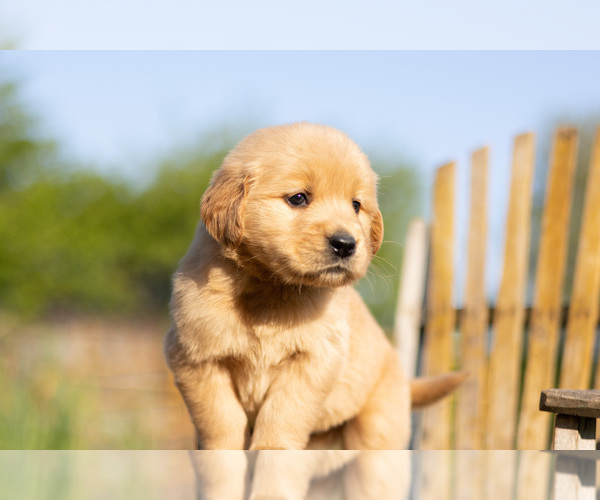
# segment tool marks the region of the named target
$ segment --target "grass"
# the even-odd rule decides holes
[[[102,390],[97,381],[88,377],[75,375],[66,368],[66,362],[58,357],[53,335],[44,335],[43,327],[25,339],[25,332],[0,336],[0,425],[0,450],[58,450],[91,449],[151,449],[156,439],[144,424],[144,410],[135,391],[129,398],[134,410],[115,408]]]
[[[4,388],[0,395],[0,449],[76,449],[83,446],[80,429],[83,424],[86,404],[84,395],[77,392],[75,387],[60,378],[57,370],[47,366],[40,367],[33,373],[26,375],[22,373],[13,373],[3,365],[0,369],[0,386]]]
[[[55,500],[118,498],[149,500],[167,498],[175,500],[193,497],[193,469],[187,452],[151,451],[138,452],[124,451],[0,451],[0,489],[2,498],[12,498],[26,500]]]

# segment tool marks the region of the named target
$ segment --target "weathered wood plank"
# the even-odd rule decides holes
[[[550,430],[550,416],[538,410],[538,400],[540,392],[544,389],[555,385],[555,377],[561,304],[563,295],[563,284],[565,271],[573,181],[577,155],[578,134],[574,128],[560,128],[555,135],[542,222],[542,230],[538,253],[532,322],[529,331],[526,367],[518,434],[518,449],[545,449],[548,445],[548,438]]]
[[[571,389],[587,389],[590,385],[594,341],[598,316],[600,284],[600,212],[598,203],[600,199],[600,126],[596,132],[587,179],[587,184],[577,254],[575,273],[569,311],[563,358],[559,383],[559,387]],[[600,387],[600,383],[594,387]]]
[[[596,428],[596,419],[592,418],[561,414],[556,414],[552,449],[557,450],[595,450],[596,446],[595,436]]]
[[[486,342],[488,315],[485,286],[485,266],[487,231],[488,148],[481,148],[472,154],[470,218],[468,241],[468,259],[463,313],[461,319],[461,341],[460,366],[462,371],[470,374],[457,393],[456,430],[456,449],[482,450],[484,446],[485,404],[485,378],[487,374]],[[466,477],[472,477],[471,473]]]
[[[487,479],[485,465],[486,461],[485,458],[486,451],[478,450],[463,450],[455,454],[456,481],[454,486],[455,494],[453,498],[459,498],[462,500],[478,500],[485,498],[484,485]]]
[[[515,141],[513,158],[511,188],[506,228],[506,237],[503,274],[497,301],[493,327],[494,337],[489,361],[486,410],[486,449],[513,449],[515,440],[518,394],[519,388],[524,308],[530,233],[531,200],[535,150],[534,134],[529,133],[518,136]]]
[[[449,450],[424,450],[419,452],[421,459],[422,470],[420,476],[412,476],[421,480],[418,486],[417,498],[432,498],[443,500],[450,500],[453,498],[452,493],[452,458],[453,452]]]
[[[425,330],[425,341],[423,357],[423,370],[426,375],[437,375],[450,371],[453,367],[452,335],[454,328],[454,307],[452,295],[453,288],[454,240],[454,205],[455,163],[450,163],[437,169],[434,185],[433,216],[431,235],[430,272],[429,287],[427,291],[427,322]],[[424,411],[423,422],[423,434],[421,444],[422,449],[435,449],[442,450],[451,448],[451,433],[450,422],[451,398],[446,398]]]
[[[517,494],[516,498],[530,500],[548,500],[549,496],[549,485],[547,480],[551,477],[552,454],[548,453],[544,453],[532,450],[519,452],[517,478]]]
[[[485,476],[484,494],[481,498],[487,500],[498,500],[513,499],[514,495],[517,467],[517,452],[510,450],[488,450],[484,455],[486,472]]]
[[[396,308],[394,331],[394,343],[399,353],[406,376],[411,378],[416,375],[416,371],[424,295],[427,259],[427,230],[426,223],[421,219],[416,219],[410,222],[405,243],[399,293]]]
[[[600,461],[600,451],[596,450],[592,453],[588,450],[553,450],[550,452],[544,454],[549,454],[557,456],[569,456],[575,458],[580,461],[591,461],[595,462]]]
[[[568,454],[564,453],[557,456],[554,477],[552,498],[556,500],[566,499],[581,500],[596,500],[596,465],[595,461],[585,460],[576,456],[569,452]],[[588,451],[584,453],[591,454]]]
[[[539,411],[558,413],[567,415],[580,416],[594,418],[600,418],[600,390],[580,390],[558,389],[546,389],[541,392],[539,404]]]

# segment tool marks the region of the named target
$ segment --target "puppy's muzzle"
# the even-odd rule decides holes
[[[333,235],[329,238],[329,242],[333,250],[334,255],[342,259],[345,259],[351,257],[355,253],[356,249],[356,240],[352,236],[347,233],[338,232]]]

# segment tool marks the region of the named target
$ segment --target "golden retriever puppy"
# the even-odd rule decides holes
[[[401,449],[407,446],[410,433],[411,389],[395,352],[352,284],[366,273],[369,263],[382,243],[383,223],[376,196],[377,179],[364,152],[342,132],[326,126],[302,123],[264,128],[246,137],[225,159],[202,198],[201,217],[193,242],[174,277],[171,308],[174,325],[166,336],[165,351],[177,385],[184,397],[203,449],[297,449],[340,446],[346,449]],[[426,403],[443,395],[456,385],[458,378],[415,385],[412,404]]]

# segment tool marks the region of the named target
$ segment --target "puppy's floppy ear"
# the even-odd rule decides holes
[[[225,169],[217,171],[203,197],[201,204],[201,216],[207,230],[213,238],[228,248],[235,248],[241,243],[243,232],[243,211],[250,183],[248,176],[241,173]]]
[[[374,216],[371,227],[371,243],[372,255],[374,256],[377,252],[382,244],[384,231],[382,214],[378,209]]]

